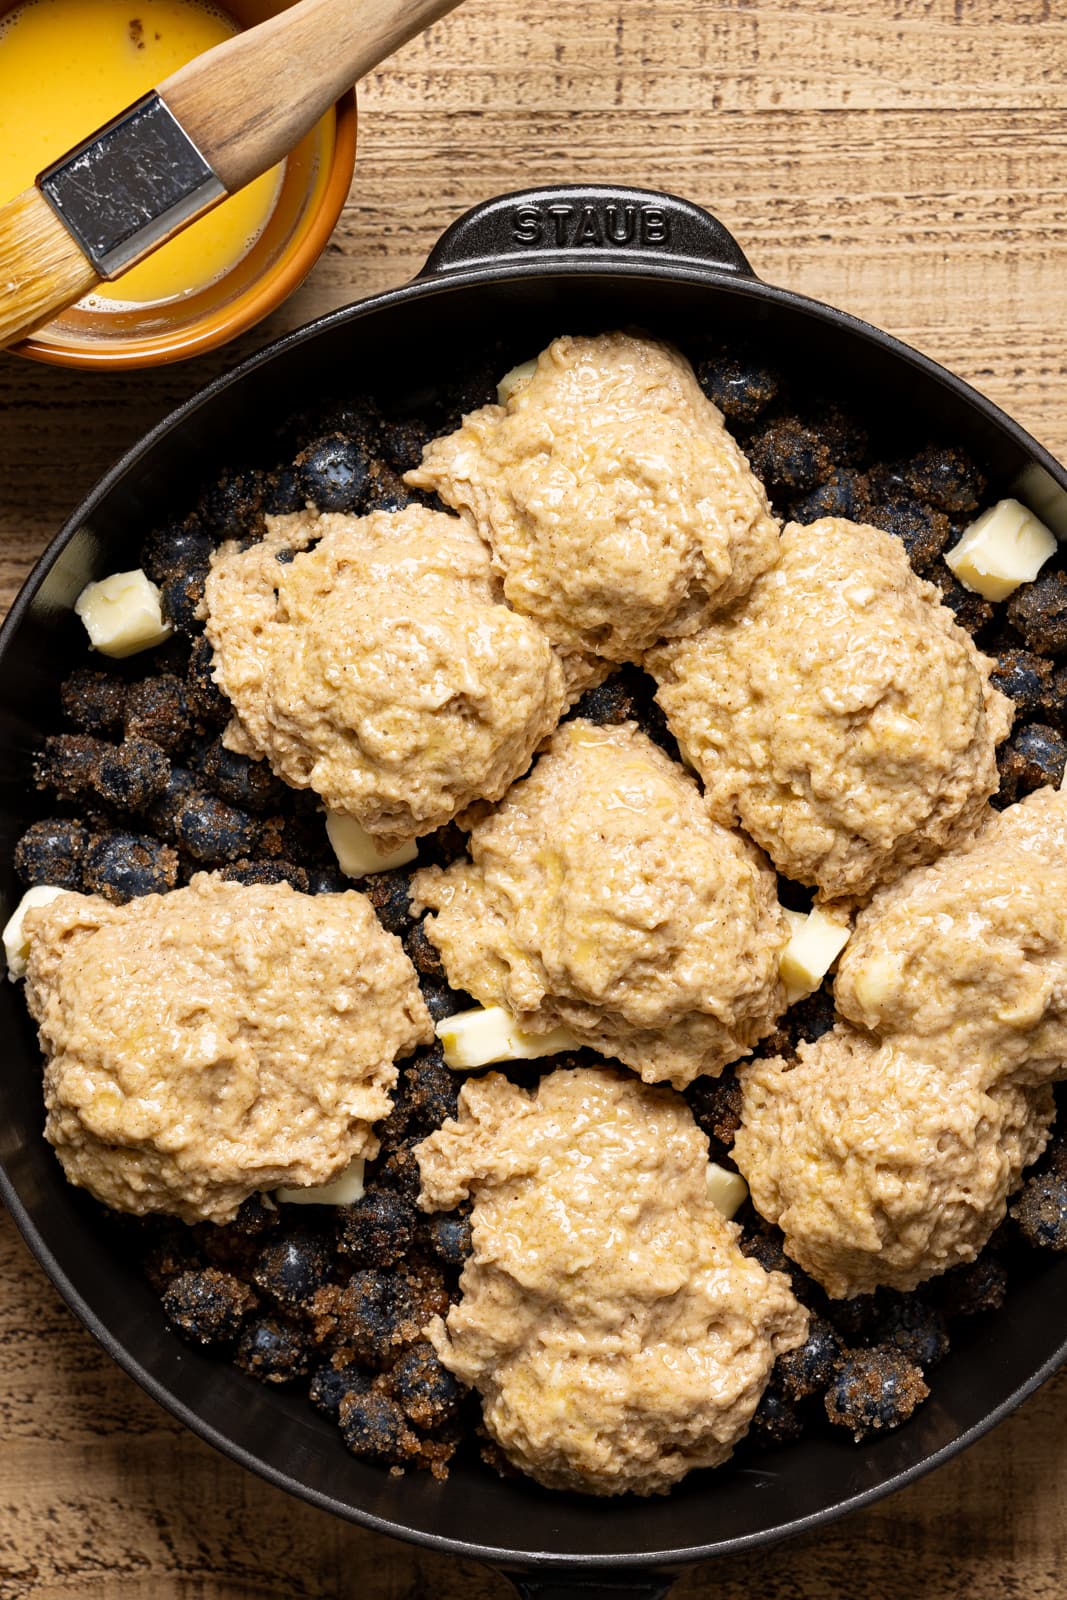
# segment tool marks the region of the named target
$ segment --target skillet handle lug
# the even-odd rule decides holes
[[[756,276],[738,242],[715,216],[689,201],[662,192],[614,185],[576,184],[523,190],[500,196],[471,208],[442,234],[418,276],[422,278],[481,271],[497,275],[502,268],[520,264],[537,272],[591,270],[617,265],[627,270],[690,265],[738,276]]]
[[[610,1571],[593,1574],[578,1570],[572,1576],[564,1572],[537,1574],[509,1572],[504,1574],[511,1581],[522,1600],[664,1600],[676,1579],[678,1573],[632,1572],[615,1577]]]

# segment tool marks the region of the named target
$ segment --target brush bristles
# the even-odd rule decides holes
[[[38,190],[31,187],[0,210],[0,349],[5,347],[35,330],[92,289],[100,280],[79,246]]]

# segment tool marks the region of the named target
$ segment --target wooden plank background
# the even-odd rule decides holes
[[[110,461],[168,409],[272,335],[344,302],[401,281],[418,267],[437,234],[469,203],[524,184],[597,177],[666,187],[714,209],[739,238],[759,274],[847,308],[902,336],[976,383],[1061,456],[1067,455],[1067,110],[1067,18],[1044,0],[588,0],[471,0],[364,84],[358,170],[342,225],[309,281],[279,314],[234,346],[194,363],[140,375],[79,375],[0,356],[0,600],[6,606],[44,543]],[[480,1600],[506,1596],[509,1586],[492,1574],[350,1529],[258,1482],[185,1433],[110,1365],[57,1299],[0,1218],[0,1599],[249,1600],[253,1597]],[[932,1478],[824,1534],[686,1576],[678,1599],[849,1600],[1061,1600],[1067,1592],[1067,1373],[988,1438]]]

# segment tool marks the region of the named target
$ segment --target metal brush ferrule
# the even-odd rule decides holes
[[[102,279],[114,279],[166,240],[176,230],[216,204],[227,192],[216,174],[157,92],[152,91],[38,176],[38,187]]]

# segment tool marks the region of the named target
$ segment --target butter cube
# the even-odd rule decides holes
[[[30,945],[23,928],[24,917],[29,910],[47,904],[68,891],[54,886],[36,885],[26,891],[1,933],[7,965],[7,976],[10,981],[18,981],[25,976]]]
[[[749,1192],[746,1181],[738,1173],[730,1171],[711,1161],[707,1167],[706,1181],[708,1198],[727,1220],[731,1220],[747,1197]]]
[[[850,925],[830,916],[816,906],[808,915],[785,911],[791,930],[791,936],[780,957],[779,970],[789,1005],[814,992],[820,985],[847,942],[851,931]]]
[[[965,587],[992,601],[1003,600],[1024,583],[1034,581],[1044,563],[1057,551],[1056,537],[1036,516],[1016,499],[1004,499],[984,512],[967,529],[958,543],[944,555],[946,564]]]
[[[162,619],[159,589],[141,569],[111,575],[98,582],[88,584],[79,595],[74,608],[87,630],[92,647],[109,657],[122,658],[160,644],[170,637],[173,628]]]
[[[502,377],[497,386],[498,404],[506,405],[511,395],[527,384],[537,368],[537,357],[515,366]]]
[[[351,1205],[364,1195],[364,1157],[354,1159],[336,1178],[325,1184],[301,1187],[280,1187],[275,1192],[275,1197],[279,1202],[289,1204]]]
[[[391,851],[382,851],[373,838],[353,817],[326,811],[326,832],[341,869],[348,877],[355,878],[405,865],[417,859],[418,849],[416,841],[411,841]]]
[[[523,1031],[512,1014],[502,1007],[496,1006],[462,1012],[443,1019],[436,1024],[435,1031],[442,1044],[445,1064],[454,1069],[473,1069],[496,1062],[514,1059],[531,1059],[578,1048],[578,1043],[567,1029],[559,1027],[546,1034],[535,1035]]]

